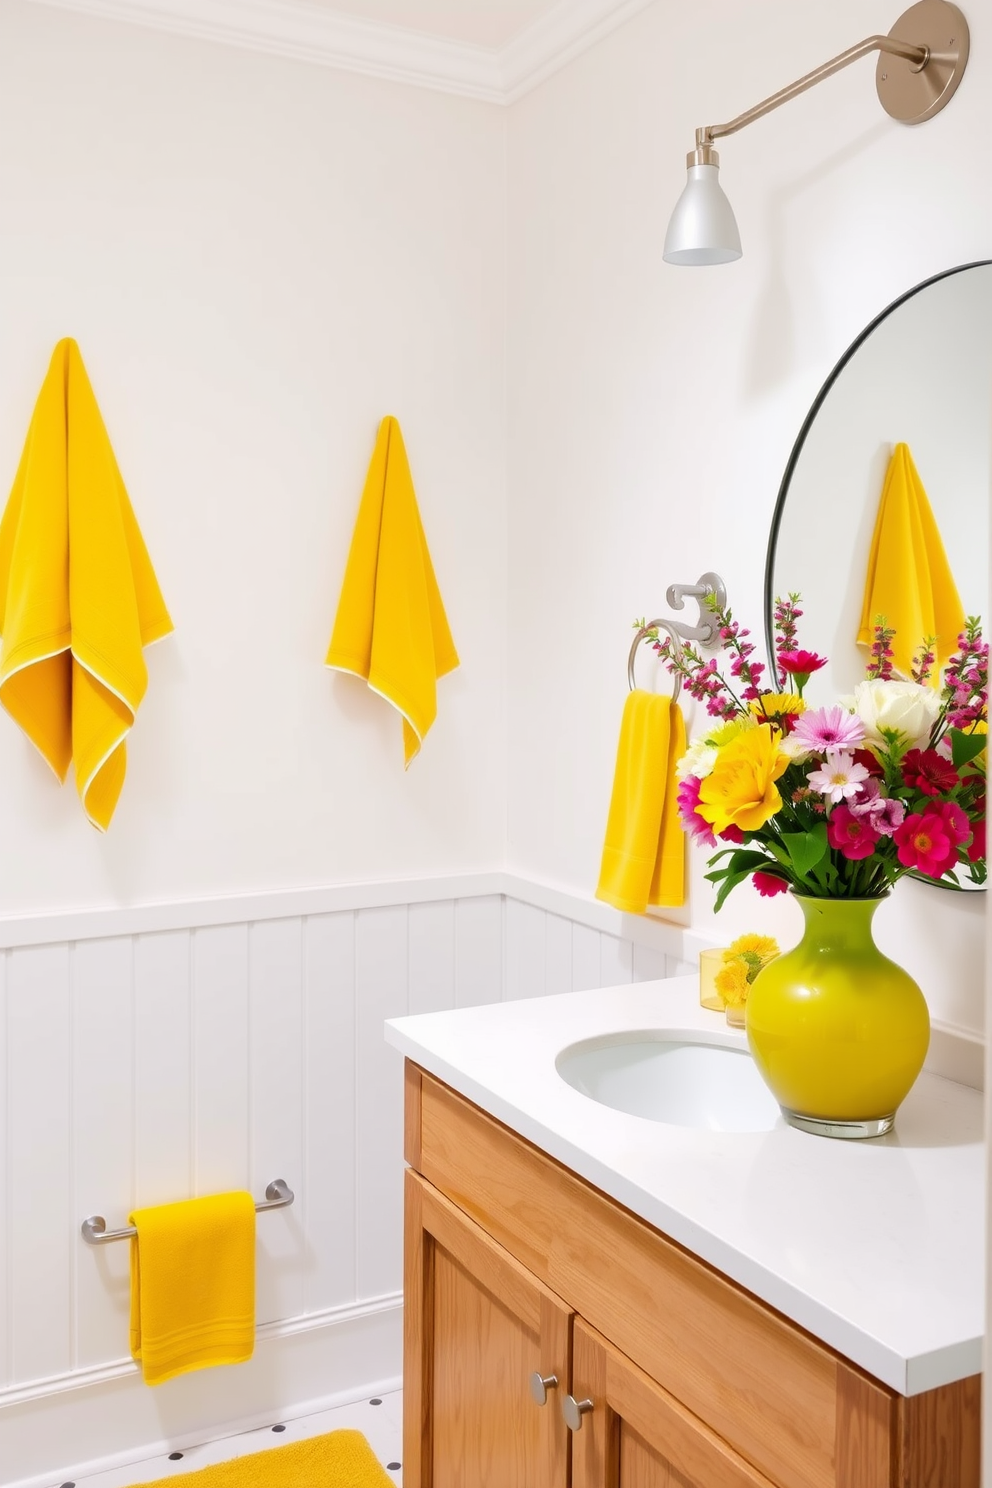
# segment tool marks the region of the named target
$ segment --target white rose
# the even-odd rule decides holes
[[[675,772],[677,778],[681,783],[689,776],[695,776],[701,779],[706,777],[712,772],[718,753],[716,748],[707,744],[701,737],[691,743],[686,751],[677,762]]]
[[[890,681],[878,679],[868,679],[858,684],[853,697],[854,710],[865,725],[867,744],[885,747],[882,729],[896,730],[900,735],[905,748],[925,747],[940,710],[940,695],[932,688],[908,681]]]

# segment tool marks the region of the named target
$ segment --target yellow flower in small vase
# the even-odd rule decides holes
[[[736,938],[723,954],[723,965],[715,979],[715,987],[725,1001],[727,1022],[732,1026],[743,1027],[745,1019],[745,1006],[750,986],[764,966],[781,953],[775,938],[749,933]]]

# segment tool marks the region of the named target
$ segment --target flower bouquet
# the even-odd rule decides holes
[[[930,1034],[927,1003],[915,980],[880,952],[870,933],[873,914],[894,883],[907,873],[960,887],[961,875],[977,885],[985,881],[985,749],[987,740],[988,654],[978,619],[969,619],[942,677],[933,679],[935,642],[923,640],[908,681],[894,676],[891,629],[878,619],[866,677],[851,696],[812,709],[804,691],[826,659],[798,647],[799,594],[775,602],[777,691],[763,687],[753,644],[729,611],[711,602],[729,675],[688,645],[679,653],[655,636],[656,649],[713,721],[677,763],[681,823],[694,839],[715,849],[707,877],[718,886],[717,909],[735,886],[750,878],[762,895],[793,891],[805,918],[801,944],[757,971],[744,1004],[747,1038],[758,1069],[778,1100],[787,1122],[808,1132],[834,1137],[874,1137],[885,1133],[923,1065]]]
[[[711,603],[723,650],[729,657],[729,678],[688,644],[677,656],[668,637],[654,643],[670,671],[679,674],[689,694],[704,703],[713,725],[690,745],[677,767],[681,821],[694,840],[719,849],[711,859],[708,878],[718,885],[717,909],[735,886],[750,877],[760,894],[773,895],[791,888],[799,895],[824,898],[878,898],[907,872],[959,886],[961,873],[975,885],[985,882],[985,763],[988,691],[988,650],[977,618],[969,618],[939,687],[929,685],[935,658],[932,640],[924,640],[916,656],[912,680],[895,678],[891,660],[893,631],[878,619],[866,675],[851,697],[812,709],[803,697],[809,680],[827,660],[796,645],[800,595],[775,601],[777,691],[761,687],[764,665],[753,659],[754,645],[729,611]]]

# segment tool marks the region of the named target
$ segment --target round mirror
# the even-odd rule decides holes
[[[852,690],[865,673],[867,649],[857,644],[876,517],[889,464],[897,444],[906,444],[926,494],[965,613],[987,619],[990,490],[992,486],[992,260],[956,267],[911,289],[866,327],[830,373],[801,428],[785,471],[771,527],[765,574],[765,628],[769,658],[773,657],[773,611],[776,595],[801,593],[800,644],[830,658],[808,688],[811,701],[826,703]]]

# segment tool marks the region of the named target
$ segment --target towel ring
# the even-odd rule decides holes
[[[675,656],[680,658],[682,654],[682,643],[681,638],[673,623],[663,619],[656,619],[641,627],[637,632],[630,649],[628,660],[628,680],[630,692],[636,689],[635,664],[637,649],[643,640],[647,638],[653,630],[663,629],[667,632],[671,640]],[[672,703],[676,702],[680,695],[682,683],[681,677],[677,671],[674,675],[674,682],[672,694]]]

